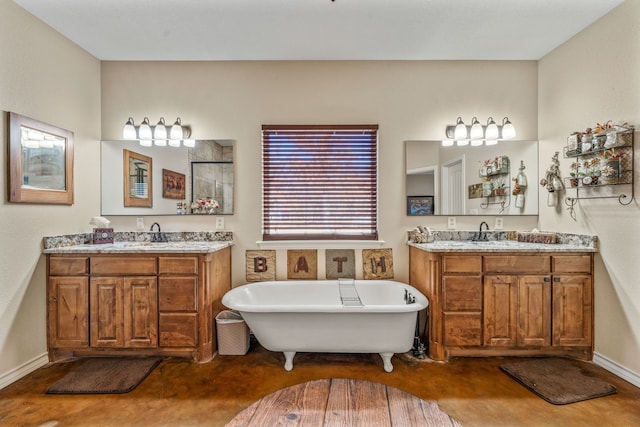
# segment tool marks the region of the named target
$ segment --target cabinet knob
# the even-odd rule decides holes
[[[550,282],[550,278],[549,277],[545,277],[544,280],[544,282]]]
[[[560,282],[561,281],[559,277],[554,277],[554,282]]]

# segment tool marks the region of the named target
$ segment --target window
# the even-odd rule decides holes
[[[374,240],[378,238],[377,221],[377,125],[329,126],[282,126],[262,125],[263,199],[263,240],[326,240],[337,239]]]

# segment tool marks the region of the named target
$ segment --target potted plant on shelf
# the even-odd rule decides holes
[[[624,153],[620,151],[616,151],[614,147],[603,151],[600,155],[602,165],[601,170],[603,180],[602,184],[615,184],[619,182],[621,167],[621,160],[624,155]]]
[[[499,178],[501,179],[496,180],[494,184],[493,183],[495,196],[504,196],[505,194],[505,190],[506,186],[505,181],[503,178]]]
[[[601,172],[599,167],[600,161],[600,157],[595,157],[590,160],[584,162],[583,166],[585,170],[585,175],[586,175],[583,179],[583,184],[588,185],[597,185],[598,183]]]
[[[576,187],[579,185],[579,181],[581,174],[579,170],[580,166],[581,165],[577,162],[573,162],[570,166],[570,177],[571,175],[570,183],[572,187]]]

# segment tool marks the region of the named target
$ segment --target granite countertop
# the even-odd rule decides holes
[[[224,241],[173,241],[171,242],[119,242],[103,244],[83,244],[53,248],[46,249],[42,252],[46,254],[54,254],[103,253],[209,253],[218,251],[232,245],[232,242]]]
[[[431,243],[417,243],[409,242],[408,244],[423,250],[431,252],[480,252],[489,253],[512,252],[532,252],[537,253],[552,252],[556,253],[561,252],[583,252],[588,253],[597,252],[597,248],[572,244],[551,244],[522,242],[506,240],[500,241],[435,241]]]
[[[554,243],[540,243],[518,240],[518,231],[488,231],[484,233],[484,239],[478,239],[480,232],[472,231],[452,231],[434,230],[432,233],[433,241],[428,243],[417,243],[411,239],[410,231],[408,245],[430,252],[479,252],[486,253],[519,252],[539,253],[578,252],[591,253],[598,252],[597,236],[556,232],[546,233],[535,232],[539,234],[552,234]]]
[[[145,232],[114,232],[114,243],[108,243],[94,244],[92,233],[45,237],[43,241],[43,254],[85,254],[98,253],[102,254],[113,253],[212,253],[233,245],[233,233],[229,232],[162,232],[162,238],[166,241],[154,242],[155,233]]]

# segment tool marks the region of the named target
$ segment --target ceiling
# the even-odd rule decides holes
[[[13,0],[19,5],[101,60],[538,60],[618,5],[624,0],[89,0]]]

